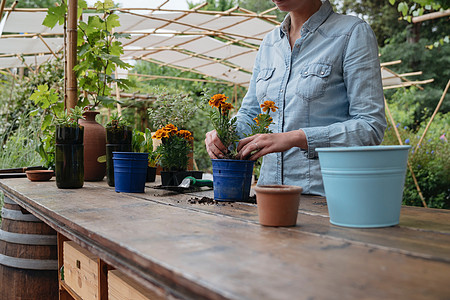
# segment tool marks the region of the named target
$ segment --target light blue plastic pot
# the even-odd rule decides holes
[[[317,148],[322,174],[329,213],[331,223],[338,226],[365,228],[394,226],[399,223],[400,212],[405,178],[409,146],[366,146],[364,147],[345,147]]]

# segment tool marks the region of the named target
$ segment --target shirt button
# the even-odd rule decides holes
[[[281,93],[285,92],[283,91],[285,90],[281,90]]]
[[[308,73],[309,72],[305,71],[304,74],[307,75]]]
[[[324,72],[322,70],[321,75],[324,75]]]

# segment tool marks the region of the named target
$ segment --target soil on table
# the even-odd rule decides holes
[[[207,197],[197,198],[199,197],[194,197],[188,200],[189,205],[190,204],[195,204],[214,205],[220,205],[224,206],[228,204],[230,204],[232,206],[232,204],[236,202],[217,201],[211,198]],[[250,197],[249,197],[247,201],[244,201],[242,202],[256,204],[256,196],[254,195]]]

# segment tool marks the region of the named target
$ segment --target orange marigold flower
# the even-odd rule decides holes
[[[193,137],[191,132],[187,130],[181,130],[178,132],[178,136],[179,136],[187,140],[193,140]]]
[[[161,140],[163,138],[167,138],[169,137],[169,133],[162,128],[162,129],[157,130],[153,136],[151,137],[153,138]]]
[[[209,101],[209,105],[212,107],[217,107],[217,108],[222,104],[229,98],[224,95],[225,94],[215,94],[214,97],[213,95]]]
[[[259,124],[259,118],[258,117],[260,116],[255,117],[253,120],[257,123],[255,124]]]
[[[278,108],[279,107],[275,106],[275,102],[273,101],[267,100],[262,104],[260,106],[263,110],[263,112],[265,112],[269,110],[269,109],[273,112],[275,112]]]
[[[168,124],[162,129],[169,134],[176,134],[178,130],[178,129],[175,125],[171,124]]]
[[[227,112],[234,108],[234,106],[230,103],[225,102],[221,104],[221,108],[222,112]]]

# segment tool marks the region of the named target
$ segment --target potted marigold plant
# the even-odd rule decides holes
[[[266,186],[256,186],[255,189],[257,201],[259,221],[261,225],[270,226],[296,226],[300,196],[302,191],[302,187],[283,185],[268,185]],[[256,123],[252,124],[248,124],[252,132],[248,136],[259,134],[267,134],[273,132],[268,128],[274,122],[269,112],[275,112],[278,108],[273,101],[267,100],[261,105],[262,113],[253,119]]]
[[[209,104],[213,109],[210,113],[210,119],[223,145],[228,147],[229,151],[223,159],[212,159],[213,173],[214,199],[218,201],[247,201],[249,196],[252,176],[253,171],[254,161],[248,160],[242,160],[236,159],[237,154],[236,145],[239,140],[236,130],[236,118],[231,118],[230,110],[234,108],[231,103],[227,102],[228,97],[223,94],[216,94],[209,99]]]
[[[162,167],[161,178],[163,186],[178,186],[186,176],[191,176],[200,180],[203,172],[197,171],[187,171],[189,158],[188,154],[192,151],[190,142],[193,138],[191,132],[187,130],[179,130],[174,124],[169,124],[157,130],[153,136],[154,139],[162,140],[156,151],[159,155],[159,165]]]

